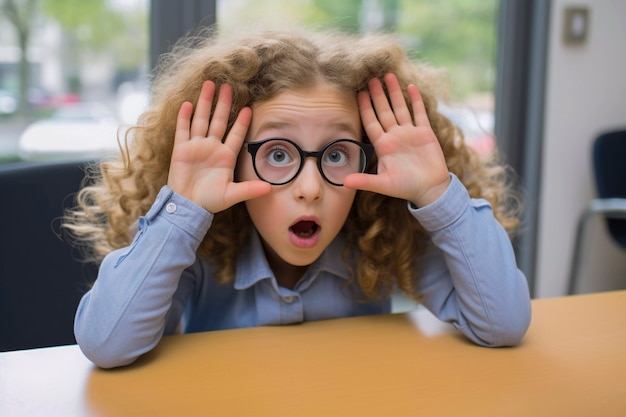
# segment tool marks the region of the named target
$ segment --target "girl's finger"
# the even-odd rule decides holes
[[[362,123],[365,131],[372,141],[374,141],[379,137],[385,133],[380,123],[372,106],[370,94],[365,91],[360,91],[357,97]]]
[[[369,81],[368,86],[370,94],[377,117],[383,129],[386,131],[397,125],[398,123],[383,88],[382,82],[379,79],[375,78]]]
[[[233,205],[240,202],[260,197],[270,193],[272,189],[272,185],[266,182],[259,180],[250,180],[245,182],[232,183],[229,188],[225,197],[225,199]]]
[[[202,86],[193,118],[190,131],[191,137],[205,137],[207,134],[212,105],[215,89],[215,84],[211,81],[205,81]]]
[[[188,141],[190,137],[189,135],[190,131],[190,122],[191,116],[193,109],[192,103],[188,102],[184,102],[181,106],[178,114],[175,133],[174,142],[176,144]]]
[[[223,141],[227,126],[232,104],[232,87],[227,84],[223,84],[220,88],[216,107],[213,115],[210,120],[207,137],[218,139]]]
[[[390,73],[385,75],[384,79],[391,103],[395,118],[399,124],[412,124],[413,122],[399,82],[394,73]]]
[[[416,126],[421,126],[430,127],[430,123],[421,94],[418,89],[416,85],[411,84],[407,88],[408,93],[411,101],[414,115],[414,121]]]
[[[357,174],[351,174],[346,177],[344,181],[343,185],[348,188],[372,192],[384,194],[390,190],[388,186],[378,175],[370,174],[361,173]]]
[[[233,153],[238,154],[240,151],[247,133],[252,116],[252,110],[248,107],[244,107],[239,113],[224,143],[229,146]]]

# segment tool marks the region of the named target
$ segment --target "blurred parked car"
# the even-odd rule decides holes
[[[64,106],[57,109],[50,118],[37,121],[27,127],[19,138],[18,149],[18,156],[24,160],[58,160],[98,158],[118,151],[118,131],[119,123],[107,107],[99,103],[90,103],[82,102]]]
[[[8,91],[4,90],[0,90],[0,116],[5,115],[9,115],[15,113],[17,109],[18,103],[16,97]]]

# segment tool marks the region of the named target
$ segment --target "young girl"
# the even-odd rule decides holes
[[[475,343],[489,347],[519,344],[530,322],[530,299],[526,279],[516,266],[509,235],[517,225],[514,200],[502,165],[479,158],[463,142],[462,135],[437,109],[435,72],[410,61],[403,49],[388,36],[375,35],[359,38],[333,33],[268,33],[232,39],[209,36],[188,38],[163,59],[153,85],[151,108],[141,117],[118,161],[101,162],[94,184],[81,190],[78,207],[66,217],[66,225],[90,250],[100,266],[98,278],[79,304],[75,324],[76,340],[87,357],[102,368],[129,364],[154,347],[164,334],[271,325],[390,312],[390,295],[397,288],[420,302],[442,320],[450,322]]]

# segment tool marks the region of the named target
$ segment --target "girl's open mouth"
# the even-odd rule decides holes
[[[313,235],[318,228],[318,225],[313,221],[300,221],[291,226],[291,230],[297,235],[303,237],[309,237]]]
[[[289,228],[291,242],[296,246],[300,248],[309,248],[315,246],[315,245],[319,239],[319,235],[321,228],[314,220],[303,220],[297,222]]]

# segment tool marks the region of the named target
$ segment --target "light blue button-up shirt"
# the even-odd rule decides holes
[[[198,263],[198,270],[184,276],[174,297],[176,305],[182,310],[186,307],[184,328],[187,332],[297,323],[305,321],[327,319],[360,315],[385,313],[390,311],[390,300],[386,299],[381,302],[354,302],[364,297],[355,281],[348,283],[350,274],[342,258],[343,241],[341,237],[335,239],[324,253],[308,270],[293,290],[279,286],[266,260],[259,237],[255,232],[243,249],[238,264],[234,284],[226,285],[219,285],[209,278],[212,274],[202,273],[201,268],[208,268],[204,263]],[[174,326],[181,313],[175,309],[169,324]],[[186,303],[191,294],[200,302]]]
[[[214,281],[214,266],[196,257],[196,252],[212,221],[213,215],[164,186],[149,212],[139,220],[138,231],[131,245],[113,252],[104,259],[94,286],[82,299],[76,315],[75,332],[78,343],[87,357],[102,368],[128,364],[155,346],[163,334],[216,330],[268,325],[279,325],[360,315],[390,313],[390,300],[363,302],[363,295],[355,280],[349,280],[350,274],[343,257],[345,239],[341,233],[311,266],[293,290],[280,287],[267,261],[258,234],[253,232],[241,251],[234,282],[222,286]],[[431,235],[431,246],[420,262],[421,269],[415,272],[415,292],[423,297],[423,305],[443,321],[450,322],[475,343],[486,346],[516,345],[526,332],[530,319],[530,299],[526,279],[518,269],[510,241],[505,231],[494,218],[490,205],[483,199],[470,199],[462,183],[453,175],[448,189],[437,201],[421,209],[407,208]]]

